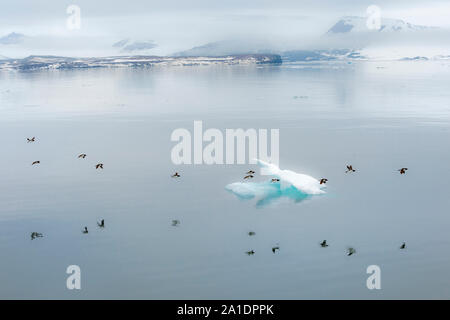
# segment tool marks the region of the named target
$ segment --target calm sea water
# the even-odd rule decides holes
[[[450,159],[450,64],[433,62],[366,62],[357,64],[290,65],[250,67],[202,67],[61,71],[0,74],[0,298],[76,299],[83,298],[214,299],[393,298],[450,298],[450,235],[449,163]],[[193,132],[193,120],[202,120],[205,129],[263,128],[280,130],[280,167],[329,179],[327,195],[296,203],[282,198],[259,207],[254,200],[242,201],[224,189],[227,184],[240,180],[253,165],[174,166],[169,155],[174,144],[169,138],[174,129],[185,128]],[[70,264],[81,267],[81,290],[68,290],[66,269]],[[368,265],[378,265],[381,269],[381,290],[367,290]],[[345,175],[345,164],[352,164],[358,172]],[[346,249],[351,246],[357,250],[355,255],[346,257]],[[44,237],[30,240],[32,231],[43,233]],[[100,230],[95,223],[104,218],[106,227]],[[176,170],[182,174],[179,180],[169,178]],[[400,175],[396,169],[409,167],[406,175]],[[36,135],[37,142],[28,144],[25,139]],[[326,238],[329,248],[320,248],[319,243]],[[274,255],[270,248],[278,244],[281,250]],[[170,226],[173,219],[181,220],[179,227]],[[95,170],[94,165],[103,162],[104,170]],[[79,153],[87,153],[86,160],[76,159]],[[35,159],[41,161],[40,166],[30,166]],[[406,250],[398,249],[403,241],[408,245]],[[244,252],[254,249],[256,255],[248,256]],[[252,238],[247,235],[250,230],[257,233]],[[81,234],[86,225],[90,234]]]

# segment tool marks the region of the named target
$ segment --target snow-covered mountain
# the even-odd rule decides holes
[[[328,30],[327,35],[340,34],[350,34],[372,32],[380,32],[384,33],[395,32],[410,32],[428,30],[435,28],[424,26],[416,25],[406,22],[402,20],[385,18],[380,19],[380,29],[370,29],[367,24],[368,18],[366,17],[351,16],[347,16],[342,18]]]
[[[25,39],[25,35],[18,33],[13,32],[0,38],[0,44],[5,45],[16,44],[20,43]]]
[[[345,48],[350,51],[359,53],[358,58],[362,58],[370,60],[394,60],[413,61],[439,59],[450,54],[450,46],[446,40],[450,36],[450,32],[439,28],[412,24],[401,20],[396,19],[380,18],[379,29],[373,28],[366,17],[347,16],[340,19],[328,30],[322,38],[327,42],[330,48]]]
[[[440,57],[450,55],[450,45],[448,49],[443,45],[448,41],[439,40],[450,36],[450,32],[437,28],[412,24],[398,19],[381,18],[378,30],[369,27],[367,17],[346,16],[339,19],[322,37],[306,42],[302,39],[298,39],[298,49],[283,50],[271,43],[266,43],[252,39],[242,40],[232,40],[212,42],[173,54],[177,56],[193,56],[197,55],[218,56],[230,54],[263,53],[279,54],[283,57],[283,61],[327,61],[383,59],[390,60],[415,60],[436,59]]]
[[[121,52],[125,52],[129,53],[134,52],[139,52],[141,53],[157,47],[157,45],[154,41],[150,40],[144,41],[135,41],[131,43],[130,44],[130,39],[124,39],[117,42],[112,45],[115,48],[120,48]]]
[[[238,54],[257,54],[278,53],[278,51],[271,49],[267,49],[268,45],[265,43],[254,39],[250,39],[245,41],[241,40],[232,40],[220,41],[208,43],[204,45],[194,47],[190,49],[172,54],[174,56],[218,56]]]

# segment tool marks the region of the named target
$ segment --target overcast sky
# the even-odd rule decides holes
[[[166,54],[211,42],[239,37],[257,37],[289,43],[300,41],[304,37],[322,35],[342,16],[347,15],[365,16],[367,7],[374,4],[381,8],[383,17],[398,18],[412,23],[450,28],[450,1],[418,0],[383,0],[377,1],[355,0],[231,0],[224,1],[208,0],[171,1],[167,0],[129,0],[125,1],[107,0],[16,0],[2,2],[0,9],[0,37],[12,32],[19,32],[36,39],[34,43],[30,41],[28,49],[20,48],[25,53],[42,53],[56,47],[67,48],[68,52],[75,46],[79,47],[79,55],[95,54],[107,53],[113,42],[129,37],[133,41],[154,41],[159,45],[152,51],[156,54]],[[67,15],[66,8],[73,3],[81,8],[81,30],[68,30],[66,26]],[[0,55],[13,49],[0,47]]]

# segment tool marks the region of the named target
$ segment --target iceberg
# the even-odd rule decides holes
[[[229,184],[224,188],[231,192],[241,199],[245,200],[254,198],[258,199],[257,205],[263,205],[268,203],[275,199],[283,197],[289,198],[294,200],[297,202],[307,199],[314,195],[324,194],[325,185],[320,185],[320,181],[308,175],[299,173],[289,170],[281,170],[278,166],[256,159],[257,162],[265,174],[280,180],[272,183],[272,180],[260,182],[237,182]]]

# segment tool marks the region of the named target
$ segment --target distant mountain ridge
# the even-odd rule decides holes
[[[403,56],[395,50],[391,50],[402,41],[408,39],[415,39],[415,37],[427,36],[426,31],[443,31],[438,28],[412,24],[399,19],[380,18],[380,29],[370,29],[367,24],[368,17],[344,16],[331,26],[323,36],[318,38],[316,43],[308,45],[309,49],[288,50],[290,51],[263,49],[269,47],[267,44],[248,41],[221,41],[213,42],[175,53],[174,56],[193,56],[197,55],[210,56],[219,56],[227,54],[257,53],[280,54],[284,62],[294,62],[356,60],[384,59],[391,60],[408,60],[415,61],[429,59],[442,59],[449,56],[450,49],[430,54],[425,58],[422,51],[418,52],[414,49],[404,51]],[[378,48],[385,48],[385,52],[372,50]]]
[[[412,24],[398,19],[381,18],[380,28],[376,30],[370,28],[367,24],[368,18],[355,16],[343,16],[321,35],[315,38],[297,38],[296,43],[281,41],[277,42],[272,38],[264,39],[251,37],[245,38],[241,36],[230,40],[214,41],[185,50],[176,52],[169,56],[157,57],[151,54],[155,52],[164,52],[165,48],[158,48],[158,51],[153,51],[158,45],[152,40],[135,41],[130,38],[123,38],[115,43],[109,42],[107,50],[98,50],[105,53],[106,58],[73,58],[49,56],[31,56],[23,59],[15,60],[0,55],[1,64],[0,68],[4,69],[6,64],[11,69],[30,68],[51,68],[69,68],[119,66],[124,64],[129,66],[154,65],[183,65],[221,63],[243,63],[249,59],[242,56],[253,57],[257,63],[262,63],[259,57],[269,57],[270,63],[293,62],[371,60],[394,60],[413,61],[449,59],[450,55],[450,45],[446,45],[450,31],[438,28]],[[39,38],[13,32],[0,38],[0,52],[13,57],[20,48],[19,43],[24,42],[29,51],[33,44],[39,42]],[[223,57],[236,57],[229,61]],[[32,52],[42,53],[41,49]],[[127,55],[122,58],[115,55]]]

